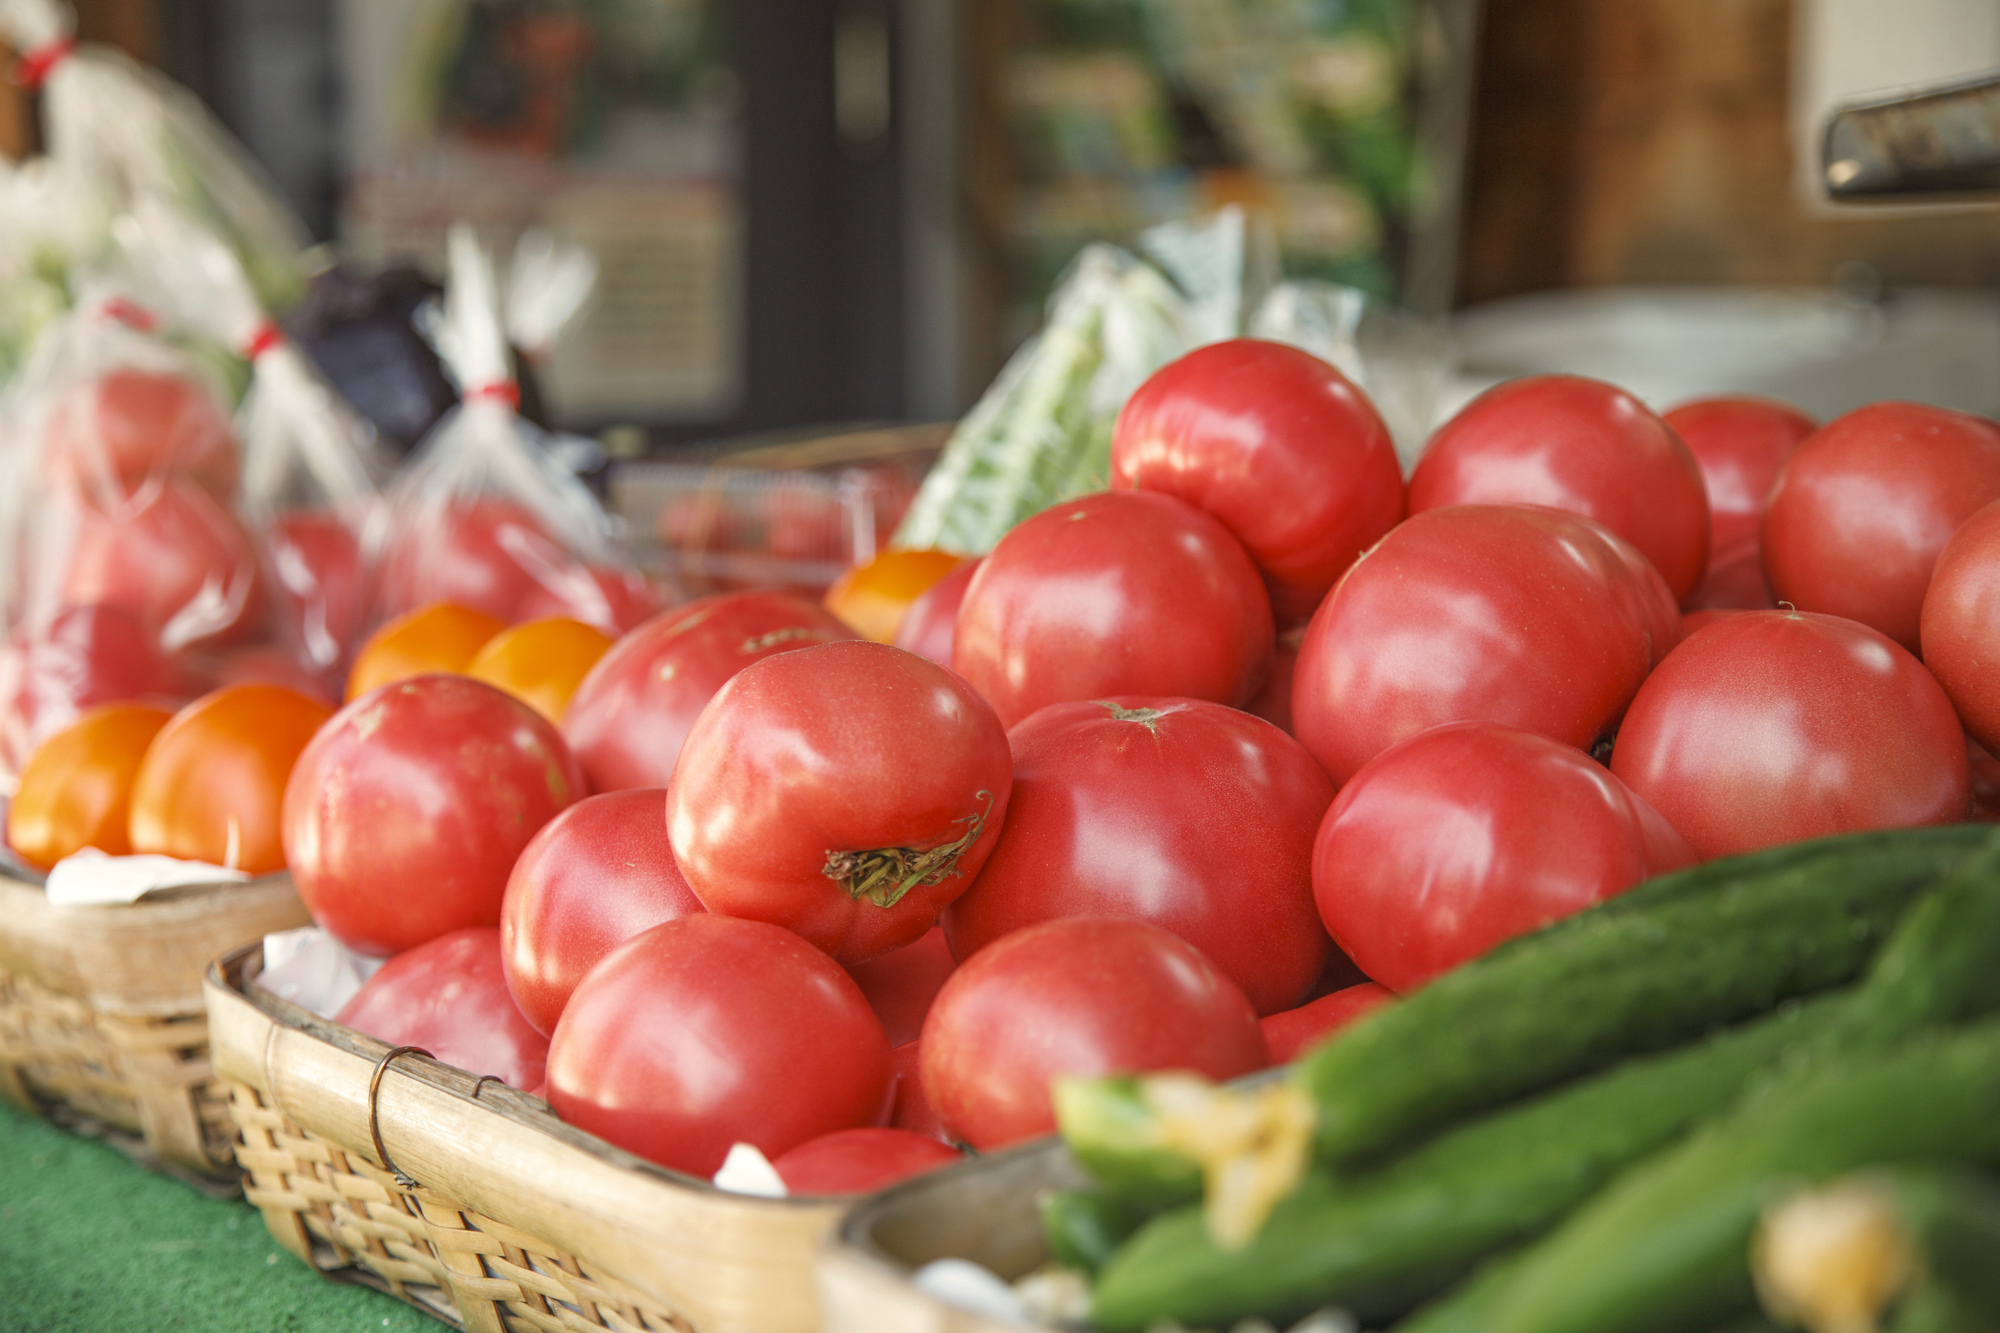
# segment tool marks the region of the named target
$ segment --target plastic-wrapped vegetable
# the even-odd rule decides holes
[[[11,378],[28,356],[42,332],[71,306],[74,276],[102,251],[107,226],[101,201],[48,158],[38,158],[16,165],[0,159],[0,384]]]

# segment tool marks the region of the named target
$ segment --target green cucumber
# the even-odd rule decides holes
[[[1982,825],[1850,835],[1722,861],[1651,881],[1608,903],[1516,940],[1367,1016],[1293,1068],[1320,1108],[1318,1154],[1328,1164],[1343,1166],[1424,1137],[1461,1118],[1635,1054],[1661,1049],[1855,977],[1914,898],[1987,836]]]
[[[1042,1224],[1053,1259],[1063,1266],[1094,1273],[1147,1218],[1148,1212],[1103,1190],[1084,1189],[1049,1192],[1038,1200]]]
[[[1397,1333],[1444,1333],[1469,1327],[1459,1301],[1478,1305],[1480,1333],[1696,1333],[1757,1311],[1746,1255],[1762,1209],[1800,1183],[1825,1180],[1872,1163],[1947,1161],[2000,1164],[2000,1020],[1924,1036],[1894,1049],[1784,1071],[1729,1115],[1634,1169],[1510,1262],[1503,1279],[1478,1282],[1397,1325]]]
[[[1135,1205],[1156,1210],[1202,1196],[1203,1178],[1200,1166],[1184,1155],[1151,1142],[1147,1133],[1156,1113],[1143,1098],[1140,1079],[1134,1075],[1099,1078],[1065,1078],[1054,1081],[1052,1095],[1058,1126],[1072,1155],[1100,1183]]]

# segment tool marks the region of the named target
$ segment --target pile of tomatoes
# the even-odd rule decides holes
[[[1028,518],[982,558],[894,551],[843,578],[821,603],[781,590],[723,593],[660,612],[616,638],[570,618],[516,624],[446,601],[381,627],[353,662],[345,707],[255,735],[270,756],[262,786],[203,778],[198,745],[238,744],[240,695],[224,689],[168,720],[158,709],[85,715],[104,737],[59,735],[28,766],[83,772],[67,752],[126,755],[118,775],[45,782],[71,813],[106,791],[97,825],[130,828],[129,843],[214,859],[216,837],[234,838],[235,865],[288,865],[315,920],[354,949],[391,959],[341,1015],[357,1028],[541,1094],[562,1118],[664,1166],[709,1176],[739,1142],[760,1148],[795,1193],[860,1189],[1053,1128],[1053,1079],[1178,1067],[1225,1079],[1282,1060],[1366,1010],[1518,935],[1690,862],[1825,833],[1965,819],[2000,716],[2000,426],[1933,407],[1880,403],[1821,426],[1774,402],[1712,399],[1660,416],[1612,385],[1561,375],[1518,380],[1484,394],[1440,430],[1407,485],[1373,406],[1332,368],[1293,348],[1242,339],[1197,350],[1144,384],[1118,419],[1110,488]],[[171,847],[152,834],[162,793],[197,791],[230,820]],[[61,850],[21,832],[28,780],[9,832],[19,852]]]

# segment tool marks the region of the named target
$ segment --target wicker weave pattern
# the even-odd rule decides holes
[[[164,1017],[127,1017],[101,1013],[84,1000],[55,991],[28,976],[0,967],[0,1094],[33,1110],[51,1102],[141,1138],[164,1158],[211,1173],[229,1172],[233,1136],[224,1089],[213,1076],[208,1056],[206,1015],[202,1009]]]
[[[245,1196],[261,1210],[273,1237],[323,1274],[365,1282],[474,1333],[696,1333],[692,1325],[621,1284],[523,1232],[479,1215],[426,1188],[404,1189],[391,1174],[359,1155],[292,1125],[247,1084],[230,1081],[228,1110],[241,1134],[236,1157],[246,1173]]]

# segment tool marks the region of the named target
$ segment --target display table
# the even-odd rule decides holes
[[[398,1301],[368,1289],[326,1282],[275,1246],[259,1215],[241,1202],[208,1198],[185,1184],[145,1172],[108,1145],[71,1136],[0,1103],[0,1333],[153,1333],[179,1329],[234,1333],[354,1333],[382,1329],[434,1333],[443,1326]]]

